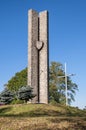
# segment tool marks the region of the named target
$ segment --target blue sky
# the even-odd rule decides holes
[[[49,12],[49,52],[50,52],[49,56],[50,62],[53,61],[58,61],[62,63],[62,64],[67,63],[67,72],[69,73],[73,73],[77,74],[73,77],[71,77],[71,78],[74,82],[78,84],[79,91],[76,94],[75,99],[77,100],[71,105],[76,106],[83,108],[86,104],[86,81],[85,83],[86,77],[86,70],[85,72],[86,62],[85,58],[86,56],[86,0],[0,0],[0,62],[0,91],[2,91],[4,87],[4,84],[17,72],[18,72],[23,69],[27,66],[27,45],[28,45],[27,41],[28,29],[27,31],[28,21],[28,10],[30,9],[34,9],[38,11],[39,12],[44,10],[48,10]]]

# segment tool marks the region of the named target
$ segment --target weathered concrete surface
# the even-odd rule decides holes
[[[40,13],[39,16],[39,32],[40,34],[39,41],[41,41],[45,44],[44,45],[40,52],[39,53],[39,69],[40,67],[39,72],[40,78],[39,82],[40,90],[39,92],[40,96],[40,102],[43,103],[48,103],[48,12],[46,11],[44,11]]]
[[[48,82],[49,82],[48,75],[49,71],[48,73],[48,66],[49,68],[48,63],[49,61],[48,56],[49,58],[48,53],[49,55],[48,50],[48,12],[46,11],[41,12],[40,11],[39,16],[37,12],[33,10],[29,10],[28,15],[29,13],[29,19],[28,23],[29,21],[28,32],[28,86],[29,84],[32,88],[33,86],[33,93],[37,95],[36,96],[32,101],[32,102],[37,103],[37,102],[42,103],[46,103],[47,105],[48,101],[48,85],[49,87]]]
[[[38,52],[35,45],[36,43],[37,40],[38,42],[38,13],[35,11],[31,10],[30,9],[28,13],[29,17],[29,19],[28,23],[29,21],[28,32],[28,41],[29,43],[28,48],[29,46],[28,51],[28,60],[29,64],[28,69],[28,85],[29,85],[34,88],[33,91],[34,94],[36,94],[36,96],[33,100],[32,102],[36,103],[37,101],[38,103]]]

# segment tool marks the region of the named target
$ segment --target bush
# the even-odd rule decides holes
[[[6,89],[1,92],[0,97],[0,102],[4,104],[10,104],[14,98],[14,93],[12,92],[6,88]]]
[[[33,94],[32,93],[32,88],[28,86],[23,86],[25,87],[20,88],[18,92],[18,99],[23,100],[26,102],[33,98],[34,97],[36,96]]]
[[[53,105],[57,105],[58,104],[55,100],[51,99],[53,100],[50,100],[50,104]]]
[[[19,99],[15,99],[10,103],[13,104],[23,104],[24,102],[24,101]]]

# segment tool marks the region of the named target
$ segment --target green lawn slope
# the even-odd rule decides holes
[[[10,105],[0,106],[0,130],[86,130],[86,115],[85,111],[72,107],[67,107],[59,104],[55,105],[53,105],[47,104],[49,105],[43,104],[19,104],[17,105]]]

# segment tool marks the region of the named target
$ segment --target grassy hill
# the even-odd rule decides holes
[[[0,130],[86,130],[86,115],[85,111],[81,110],[76,108],[63,106],[59,104],[55,105],[53,105],[47,104],[49,105],[43,104],[21,104],[17,105],[10,105],[0,106]]]

